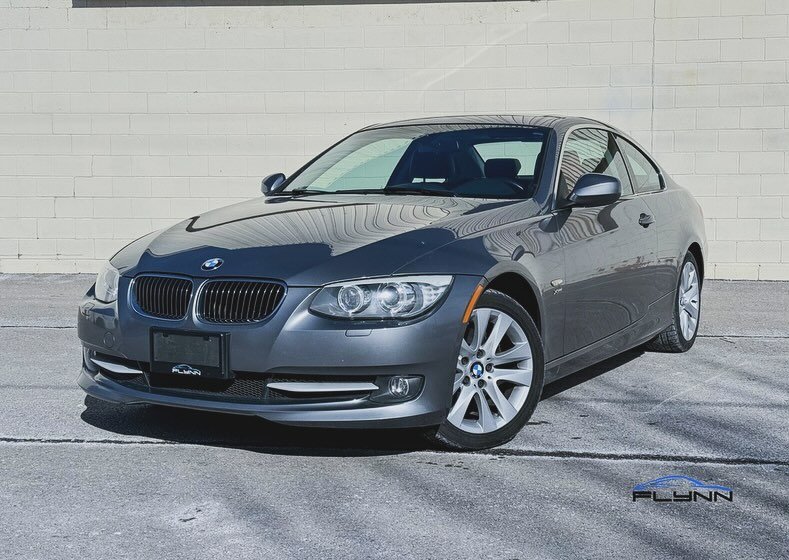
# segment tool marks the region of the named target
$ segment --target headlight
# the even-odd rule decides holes
[[[106,303],[114,302],[117,298],[118,292],[119,272],[107,261],[98,274],[95,285],[95,298],[100,301]]]
[[[420,314],[436,304],[448,289],[452,280],[452,276],[409,276],[344,282],[328,285],[319,292],[310,307],[312,311],[329,316],[354,319],[409,318]]]

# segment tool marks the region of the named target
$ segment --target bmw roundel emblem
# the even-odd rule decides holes
[[[221,267],[224,262],[222,258],[214,258],[207,260],[201,265],[201,269],[207,271],[212,271],[217,269]]]
[[[476,379],[478,379],[482,377],[484,373],[484,368],[481,363],[477,362],[472,365],[471,370],[471,376]]]

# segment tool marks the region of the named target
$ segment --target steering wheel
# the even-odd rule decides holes
[[[510,188],[513,192],[518,193],[522,193],[526,191],[526,187],[511,179],[498,177],[494,177],[490,179],[494,179],[500,182]]]
[[[529,192],[528,188],[511,179],[503,177],[493,177],[489,178],[481,177],[465,181],[452,187],[451,190],[460,196],[467,195],[483,196],[487,195],[498,196],[507,196],[511,194],[522,196]]]

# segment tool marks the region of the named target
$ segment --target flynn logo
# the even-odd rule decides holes
[[[205,271],[211,271],[215,270],[219,268],[223,265],[224,261],[220,258],[213,258],[208,260],[207,260],[201,265],[201,269]]]
[[[632,492],[632,501],[645,500],[662,503],[675,502],[718,502],[719,500],[733,502],[733,490],[725,486],[705,483],[699,480],[690,477],[679,475],[665,476],[634,486]]]
[[[192,367],[186,364],[180,364],[173,367],[171,371],[174,374],[201,376],[202,374],[201,370]]]

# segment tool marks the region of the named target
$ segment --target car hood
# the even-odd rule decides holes
[[[391,274],[407,263],[459,238],[510,222],[536,215],[540,207],[531,200],[519,201],[425,196],[371,195],[301,196],[297,197],[270,197],[255,199],[204,213],[161,231],[150,234],[127,246],[111,260],[126,277],[145,272],[185,274],[191,276],[252,276],[283,280],[292,285],[319,285],[343,279]],[[202,262],[218,257],[224,261],[221,268],[211,272],[201,271]]]

